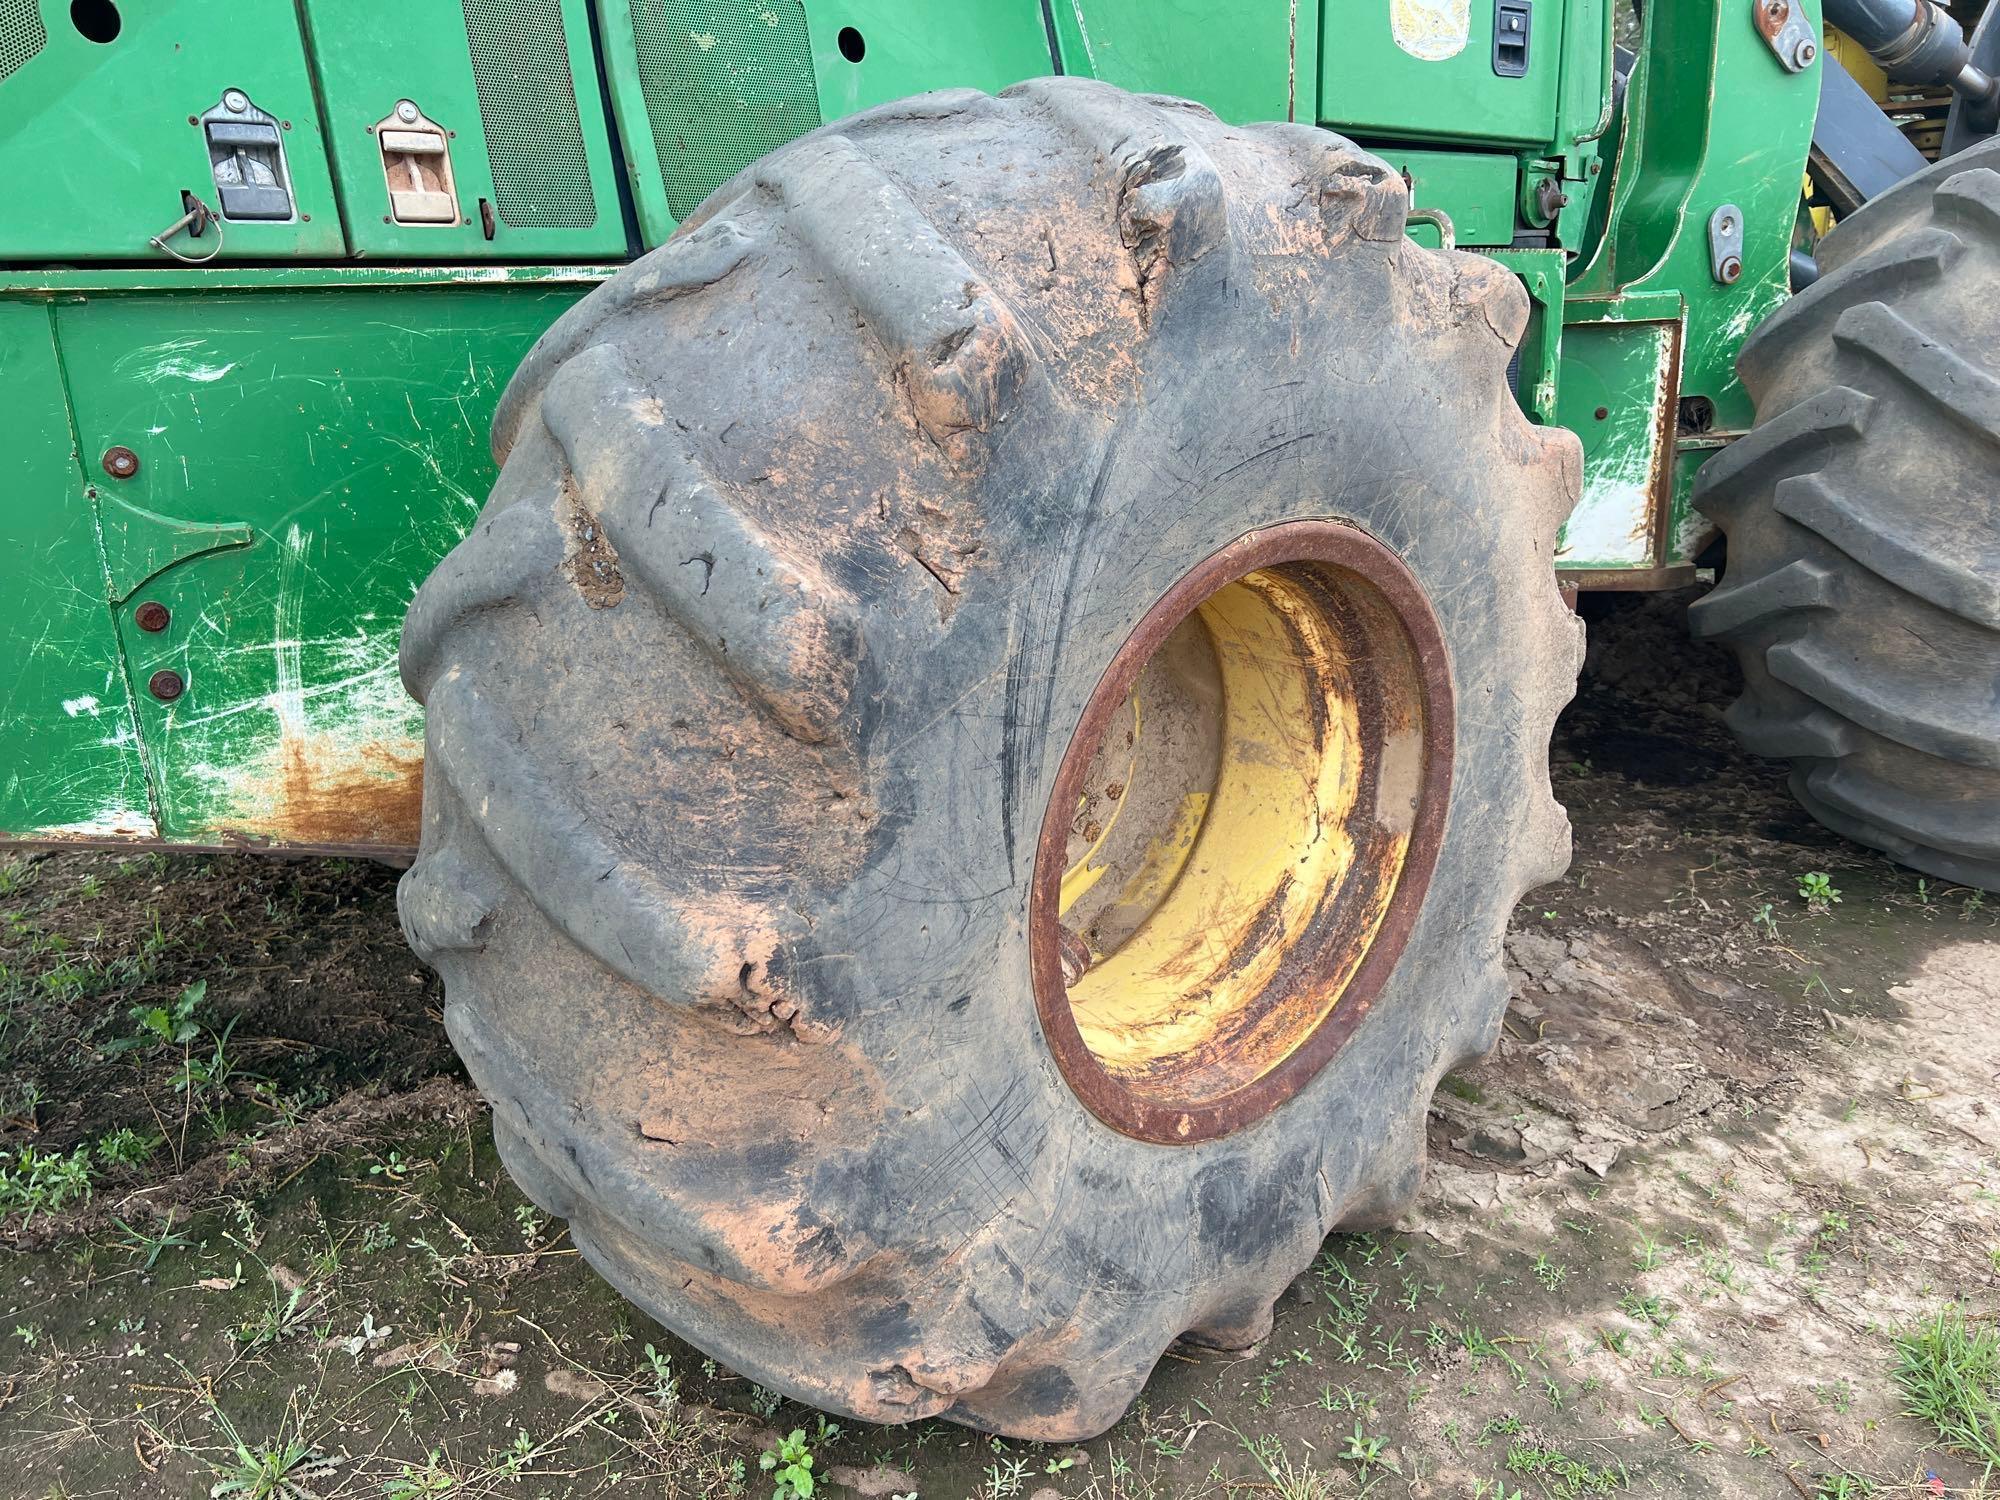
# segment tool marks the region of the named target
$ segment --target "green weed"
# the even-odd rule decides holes
[[[775,1483],[774,1500],[807,1500],[815,1493],[814,1460],[803,1429],[794,1429],[781,1439],[775,1449],[764,1452],[758,1461],[761,1470],[772,1474]]]
[[[1952,1306],[1894,1342],[1898,1360],[1893,1376],[1908,1401],[1905,1414],[1930,1423],[1949,1447],[1987,1465],[1989,1470],[2000,1466],[2000,1333],[1990,1324],[1976,1325],[1968,1321],[1963,1307]]]
[[[138,1027],[137,1034],[107,1042],[101,1050],[107,1055],[116,1055],[133,1050],[185,1045],[199,1035],[201,1029],[195,1015],[205,996],[206,984],[205,980],[187,985],[170,1004],[133,1006],[127,1014]]]
[[[91,1196],[93,1171],[88,1147],[79,1147],[67,1155],[57,1152],[44,1152],[33,1146],[25,1146],[8,1162],[0,1159],[0,1217],[17,1211],[25,1214],[24,1222],[31,1221],[36,1213],[58,1211]]]

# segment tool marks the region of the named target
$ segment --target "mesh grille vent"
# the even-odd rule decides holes
[[[564,31],[560,0],[461,0],[499,220],[514,228],[582,228],[592,226],[597,216]]]
[[[0,82],[5,80],[39,53],[47,42],[46,32],[40,13],[38,0],[0,0]]]
[[[711,0],[632,0],[633,29],[641,87],[670,210],[676,220],[685,219],[713,190],[752,161],[821,123],[803,0],[765,0],[760,4],[720,7]]]

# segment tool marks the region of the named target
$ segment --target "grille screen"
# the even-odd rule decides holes
[[[37,0],[0,0],[0,80],[5,80],[41,51],[47,39]]]
[[[632,0],[631,8],[640,82],[670,210],[676,220],[683,219],[722,183],[757,157],[821,124],[803,0],[765,0],[760,4],[717,6],[710,0]]]
[[[499,219],[511,227],[584,228],[596,222],[596,212],[559,0],[461,0]]]

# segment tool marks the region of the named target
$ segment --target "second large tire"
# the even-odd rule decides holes
[[[1695,633],[1733,646],[1746,687],[1726,718],[1747,750],[1790,760],[1792,791],[1819,822],[1930,876],[2000,891],[2000,447],[2000,141],[1940,162],[1845,219],[1818,246],[1821,279],[1765,321],[1741,351],[1739,373],[1757,403],[1757,426],[1703,469],[1695,501],[1728,535],[1726,576],[1691,612]]]
[[[932,94],[802,137],[723,189],[676,236],[567,314],[526,360],[495,422],[504,471],[479,523],[418,594],[403,636],[404,680],[429,709],[422,850],[400,893],[408,937],[445,978],[448,1029],[487,1096],[508,1167],[609,1280],[674,1330],[769,1387],[868,1421],[948,1417],[1017,1436],[1072,1441],[1113,1423],[1176,1337],[1245,1346],[1332,1229],[1390,1221],[1418,1189],[1427,1101],[1441,1073],[1493,1044],[1507,997],[1500,938],[1515,899],[1566,865],[1568,826],[1550,791],[1547,744],[1580,662],[1581,631],[1555,589],[1552,544],[1580,484],[1575,438],[1526,423],[1504,378],[1529,310],[1520,284],[1487,260],[1412,246],[1399,175],[1338,137],[1302,126],[1226,127],[1199,106],[1051,80],[1000,95]],[[1170,1041],[1184,1017],[1148,1013],[1126,1029],[1144,1044],[1110,1089],[1064,1014],[1065,978],[1120,940],[1054,929],[1047,907],[1071,828],[1105,839],[1056,789],[1090,760],[1074,743],[1132,649],[1243,574],[1249,558],[1269,564],[1244,611],[1223,713],[1267,699],[1269,742],[1239,760],[1246,781],[1283,795],[1302,783],[1271,743],[1312,747],[1318,788],[1356,820],[1296,827],[1299,867],[1356,874],[1353,904],[1274,860],[1269,820],[1222,827],[1199,789],[1179,804],[1271,883],[1267,915],[1232,928],[1197,1004],[1236,994],[1243,1014],[1206,1012],[1197,1045]],[[1173,703],[1134,694],[1112,750],[1175,736]],[[1267,1054],[1231,1052],[1246,1017],[1293,1030]],[[1309,677],[1286,663],[1310,631],[1383,649],[1320,649]],[[1198,639],[1188,716],[1221,677]],[[1356,954],[1367,983],[1315,991]],[[1265,1006],[1319,994],[1311,1015]]]

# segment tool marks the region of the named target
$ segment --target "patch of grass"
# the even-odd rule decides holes
[[[1331,1500],[1338,1490],[1332,1477],[1308,1464],[1294,1466],[1280,1441],[1273,1435],[1263,1434],[1254,1439],[1237,1432],[1238,1441],[1266,1478],[1259,1487],[1275,1495],[1277,1500]]]
[[[0,1216],[21,1211],[29,1221],[38,1213],[58,1211],[91,1196],[93,1171],[88,1147],[79,1147],[67,1155],[26,1146],[8,1160],[0,1160]]]
[[[1453,1072],[1445,1076],[1440,1083],[1440,1087],[1446,1092],[1466,1102],[1477,1104],[1486,1102],[1484,1094],[1477,1084]]]
[[[1627,1487],[1628,1479],[1622,1466],[1593,1467],[1558,1450],[1523,1441],[1510,1444],[1506,1460],[1506,1468],[1515,1476],[1541,1479],[1549,1493],[1567,1500],[1586,1495],[1610,1494]]]
[[[2000,1330],[1969,1322],[1962,1307],[1947,1307],[1912,1332],[1895,1339],[1898,1362],[1893,1376],[1909,1402],[1904,1412],[1932,1425],[1948,1447],[1993,1468],[2000,1467]]]

